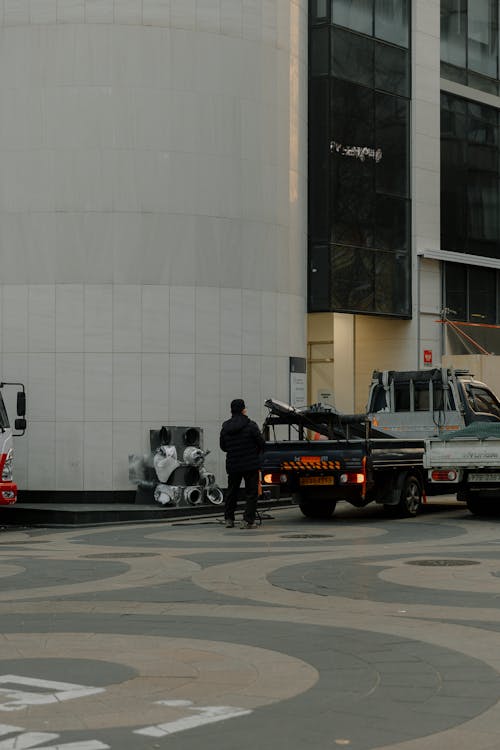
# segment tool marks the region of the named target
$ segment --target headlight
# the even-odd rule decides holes
[[[3,468],[2,473],[2,481],[11,481],[12,479],[13,452],[12,447],[8,452]]]

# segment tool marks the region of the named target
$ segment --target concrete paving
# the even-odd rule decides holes
[[[341,503],[331,521],[306,521],[296,507],[269,510],[257,530],[226,529],[215,517],[75,529],[4,528],[0,533],[0,750],[84,750],[170,748],[186,750],[327,749],[344,746],[353,750],[494,750],[500,749],[500,518],[477,519],[461,504],[451,500],[430,503],[417,519],[391,520],[377,505],[358,510]]]

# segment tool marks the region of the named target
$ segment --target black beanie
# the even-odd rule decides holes
[[[243,399],[237,398],[239,399],[234,399],[231,403],[230,407],[231,409],[231,413],[234,414],[242,413],[245,408],[246,408],[245,403]]]

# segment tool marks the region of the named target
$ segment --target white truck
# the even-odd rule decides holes
[[[22,383],[0,382],[0,505],[14,504],[17,500],[18,488],[13,475],[14,445],[13,437],[23,435],[26,429],[26,397],[25,388]],[[12,386],[18,386],[16,407],[17,417],[14,422],[14,429],[12,429],[2,394],[3,388]]]
[[[447,474],[456,476],[458,500],[465,501],[470,512],[477,515],[493,514],[500,510],[500,423],[491,422],[483,423],[476,422],[455,433],[439,438],[430,438],[425,441],[424,468],[428,470],[430,475],[441,476],[444,482]]]
[[[476,422],[500,422],[500,402],[488,385],[479,381],[467,370],[448,368],[436,368],[427,370],[407,371],[373,371],[366,411],[373,430],[383,436],[402,439],[422,439],[454,432]]]
[[[263,487],[275,486],[295,497],[305,517],[330,518],[339,499],[361,507],[372,501],[383,504],[401,515],[412,516],[417,514],[426,495],[459,494],[460,499],[467,493],[471,508],[479,508],[474,481],[483,489],[490,489],[483,475],[481,485],[474,472],[463,474],[453,453],[446,461],[435,460],[434,445],[442,449],[442,436],[456,435],[467,426],[500,426],[500,402],[486,384],[476,380],[469,371],[447,368],[412,371],[373,371],[366,411],[364,415],[342,415],[327,405],[318,404],[299,410],[271,399],[265,403],[269,410],[263,429],[266,441],[262,463]],[[500,459],[497,464],[499,498],[500,494]]]

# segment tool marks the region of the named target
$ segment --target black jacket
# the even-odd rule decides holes
[[[220,449],[226,453],[226,469],[228,473],[252,471],[260,468],[260,455],[265,443],[264,439],[256,423],[243,414],[239,413],[233,415],[230,419],[224,422],[220,433]]]

